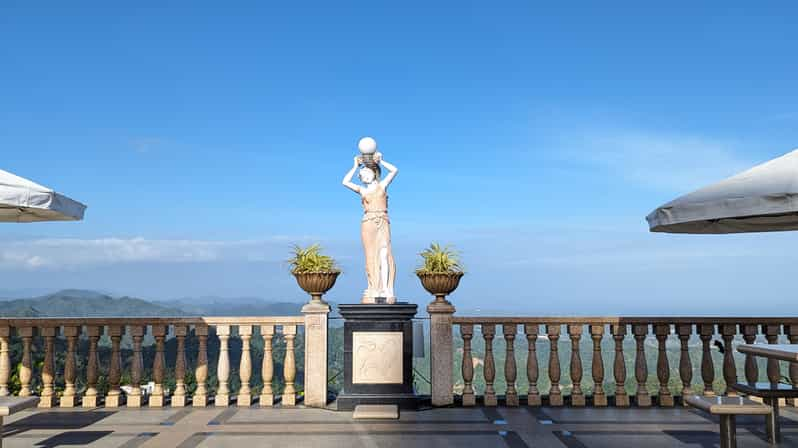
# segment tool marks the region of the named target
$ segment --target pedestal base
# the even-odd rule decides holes
[[[371,304],[339,305],[339,311],[344,319],[344,381],[343,390],[337,399],[337,410],[352,410],[359,405],[395,405],[402,409],[418,409],[420,400],[415,394],[413,387],[412,349],[413,337],[413,327],[412,320],[417,310],[417,304],[397,303],[395,304]]]

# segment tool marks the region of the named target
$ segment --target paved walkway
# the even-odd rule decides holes
[[[492,408],[457,408],[402,412],[400,420],[391,422],[353,421],[350,413],[301,408],[283,409],[232,408],[111,410],[106,409],[26,411],[6,419],[4,447],[52,447],[73,446],[134,448],[139,447],[314,447],[350,448],[367,447],[455,447],[459,448],[494,447],[524,448],[528,447],[587,448],[619,447],[672,448],[711,448],[718,444],[718,424],[710,416],[691,409],[656,409]],[[764,422],[762,418],[738,418],[738,441],[740,447],[769,447],[764,438]],[[784,413],[782,430],[786,440],[780,446],[798,447],[798,412],[788,409]]]

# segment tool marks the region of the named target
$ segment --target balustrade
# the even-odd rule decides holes
[[[474,384],[474,357],[472,344],[475,325],[480,327],[485,345],[483,377],[485,388],[483,399],[486,406],[493,406],[504,397],[507,406],[516,406],[519,400],[518,384],[526,386],[526,405],[537,406],[546,403],[551,406],[561,406],[568,402],[571,406],[650,406],[673,407],[684,396],[695,392],[691,342],[697,343],[701,379],[705,395],[732,394],[727,388],[713,390],[717,368],[726,384],[744,377],[747,382],[757,382],[759,372],[755,358],[736,353],[736,337],[752,344],[760,333],[769,344],[777,344],[782,333],[791,343],[798,343],[798,318],[721,318],[699,317],[658,318],[654,317],[616,318],[567,318],[547,317],[543,318],[461,317],[452,318],[453,326],[459,326],[463,349],[462,372],[463,381],[462,402],[464,406],[473,406],[477,401]],[[499,390],[495,383],[495,365],[493,341],[498,325],[506,342],[504,365],[506,385]],[[520,325],[526,340],[526,380],[517,378],[515,357],[519,347],[515,346]],[[560,359],[560,340],[562,328],[566,328],[570,343],[570,360]],[[767,364],[767,381],[778,382],[781,374],[779,361],[769,360]],[[541,394],[538,383],[540,368],[547,369],[550,387],[547,395]],[[605,389],[605,353],[612,369],[613,387]],[[794,384],[798,384],[798,363],[791,363],[785,373]],[[548,354],[540,355],[536,343],[542,337],[548,338]],[[671,367],[678,356],[678,383],[672,386]],[[656,370],[649,369],[647,357],[656,354]],[[629,383],[629,366],[633,366],[634,388]],[[585,327],[589,329],[590,339],[582,337]],[[723,347],[722,356],[712,355]],[[738,375],[738,358],[743,374]],[[563,377],[570,378],[570,385],[563,382]],[[542,325],[545,330],[543,336],[538,335]],[[590,372],[585,374],[583,366],[589,366]],[[669,359],[669,348],[672,352],[673,360]]]
[[[280,359],[284,384],[280,401],[283,406],[294,406],[297,401],[297,390],[296,339],[305,324],[305,316],[286,317],[218,318],[0,318],[0,396],[10,395],[12,366],[18,365],[19,389],[16,393],[21,396],[40,395],[39,406],[47,408],[55,406],[92,408],[103,404],[107,407],[161,407],[167,405],[182,407],[190,400],[195,408],[208,405],[208,336],[213,328],[219,341],[219,357],[216,367],[218,386],[212,396],[216,406],[227,406],[233,397],[239,406],[250,406],[252,402],[252,339],[254,329],[259,329],[264,342],[264,354],[261,373],[264,384],[260,394],[260,406],[273,406],[274,354],[273,341],[278,334],[285,342],[284,358]],[[193,396],[188,396],[185,377],[188,366],[186,355],[187,338],[196,338],[198,348],[194,370],[196,385]],[[232,371],[229,356],[229,340],[234,327],[242,342],[242,355],[237,373]],[[66,347],[63,364],[55,365],[56,346],[64,339]],[[166,390],[166,370],[174,367],[175,391]],[[97,383],[101,372],[107,372],[108,391],[101,395]],[[10,344],[18,339],[22,347],[19,359],[11,359]],[[242,384],[234,396],[231,390],[231,377],[236,373]],[[100,337],[105,330],[110,340],[110,347],[100,347]],[[41,368],[34,372],[34,353],[42,353]],[[109,360],[107,365],[100,365],[100,350],[107,350]],[[167,350],[175,350],[174,366],[167,366]],[[60,396],[56,390],[56,378],[63,378],[64,389]],[[78,359],[85,359],[85,372],[77,372]],[[80,339],[89,341],[84,353],[78,351]],[[155,344],[145,346],[148,328]],[[126,333],[133,347],[122,348]],[[176,343],[168,348],[170,327]],[[315,386],[326,389],[326,375],[317,375],[325,384]],[[38,392],[33,390],[34,376],[40,385]],[[143,388],[141,383],[151,380],[151,387]],[[152,363],[145,366],[145,351]],[[315,346],[317,350],[327,350],[326,340],[324,346]],[[313,357],[314,353],[305,353],[305,361]],[[129,358],[123,363],[123,353]],[[125,377],[130,379],[122,384]]]

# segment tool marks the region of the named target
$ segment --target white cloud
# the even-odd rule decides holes
[[[569,146],[564,153],[570,162],[590,165],[612,173],[638,185],[655,189],[686,193],[709,183],[718,181],[750,167],[757,162],[742,155],[737,143],[688,134],[638,131],[586,131],[569,135],[566,140],[561,139],[560,144]]]
[[[280,261],[287,257],[289,242],[306,241],[309,237],[289,237],[277,236],[263,240],[221,241],[195,240],[157,240],[140,238],[64,239],[41,239],[4,242],[0,251],[0,268],[11,269],[59,269],[91,265],[145,262],[184,263],[197,263],[223,261]]]

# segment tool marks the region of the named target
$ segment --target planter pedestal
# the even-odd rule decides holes
[[[419,405],[419,397],[415,395],[413,387],[413,326],[412,319],[417,311],[417,305],[405,303],[389,304],[343,304],[338,306],[340,313],[344,319],[344,384],[342,393],[337,398],[337,410],[352,410],[359,404],[380,404],[397,405],[401,409],[417,409]]]

